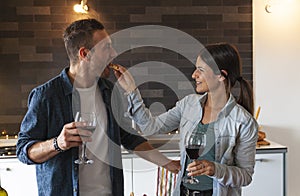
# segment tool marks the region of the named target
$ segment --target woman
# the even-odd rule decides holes
[[[118,79],[120,84],[128,94],[129,107],[128,110],[129,115],[133,118],[143,132],[147,134],[162,133],[167,133],[175,129],[180,129],[180,138],[181,164],[182,168],[179,174],[181,180],[184,176],[196,176],[201,182],[193,185],[184,183],[178,179],[174,195],[214,195],[227,196],[241,195],[241,187],[248,185],[251,181],[254,170],[255,158],[255,150],[258,126],[253,117],[253,96],[252,89],[248,82],[241,77],[241,64],[238,51],[232,45],[225,43],[207,45],[200,53],[197,59],[196,68],[191,77],[195,80],[197,94],[189,95],[177,102],[175,107],[164,113],[156,117],[152,117],[150,112],[144,105],[141,97],[130,74],[122,67],[114,73]],[[208,133],[210,137],[208,148],[205,154],[192,163],[186,155],[183,141],[186,133],[191,131],[197,126]],[[240,88],[240,94],[237,102],[231,93],[231,89],[238,81]]]

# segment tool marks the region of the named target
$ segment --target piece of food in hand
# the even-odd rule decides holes
[[[115,64],[111,63],[110,62],[109,67],[112,69],[118,71],[119,70],[119,66]]]

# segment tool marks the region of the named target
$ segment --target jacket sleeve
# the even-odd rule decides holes
[[[124,114],[127,108],[127,101],[122,94],[121,90],[116,84],[113,88],[113,85],[107,81],[105,81],[108,87],[109,85],[110,89],[113,89],[110,96],[109,96],[111,108],[112,117],[110,118],[114,120],[114,122],[111,126],[118,126],[114,128],[120,132],[120,141],[123,147],[127,149],[128,150],[133,150],[139,145],[142,143],[148,141],[140,135],[132,126],[132,119],[131,119],[126,116],[124,116]]]
[[[128,102],[128,108],[126,114],[128,116],[134,120],[134,121],[139,127],[144,134],[149,135],[160,133],[167,133],[172,131],[178,128],[180,123],[181,115],[181,109],[182,101],[177,102],[176,106],[164,113],[158,116],[153,116],[148,108],[146,108],[144,104],[138,89],[136,89],[136,90],[130,93],[127,98]]]
[[[226,158],[225,154],[223,160],[219,163],[215,162],[215,175],[213,176],[218,182],[224,186],[237,187],[246,186],[250,184],[252,180],[252,176],[254,172],[255,158],[256,150],[256,146],[258,126],[255,120],[251,117],[250,117],[245,121],[239,125],[239,137],[235,139],[236,143],[233,152],[233,163],[229,165],[225,163],[226,162]]]

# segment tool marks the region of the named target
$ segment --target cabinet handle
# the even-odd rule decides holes
[[[12,171],[12,169],[10,168],[0,168],[0,170],[8,171]]]
[[[267,162],[267,159],[259,158],[261,159],[255,159],[256,162]]]

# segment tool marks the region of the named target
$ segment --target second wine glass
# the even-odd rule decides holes
[[[197,159],[203,152],[205,148],[206,144],[206,134],[198,130],[198,125],[192,132],[188,132],[185,137],[184,143],[186,151],[187,154],[191,161],[193,161]],[[183,180],[184,183],[195,184],[200,183],[198,182],[200,181],[192,176],[190,177],[184,177]]]
[[[85,123],[85,126],[76,127],[78,128],[76,129],[83,130],[87,130],[93,132],[96,128],[97,123],[96,122],[96,116],[95,112],[91,112],[85,113],[77,112],[75,116],[75,122],[80,122]],[[83,141],[82,144],[82,149],[81,156],[76,160],[75,161],[76,164],[91,164],[94,162],[93,160],[88,158],[86,154],[86,141]],[[83,137],[85,136],[80,136]]]

